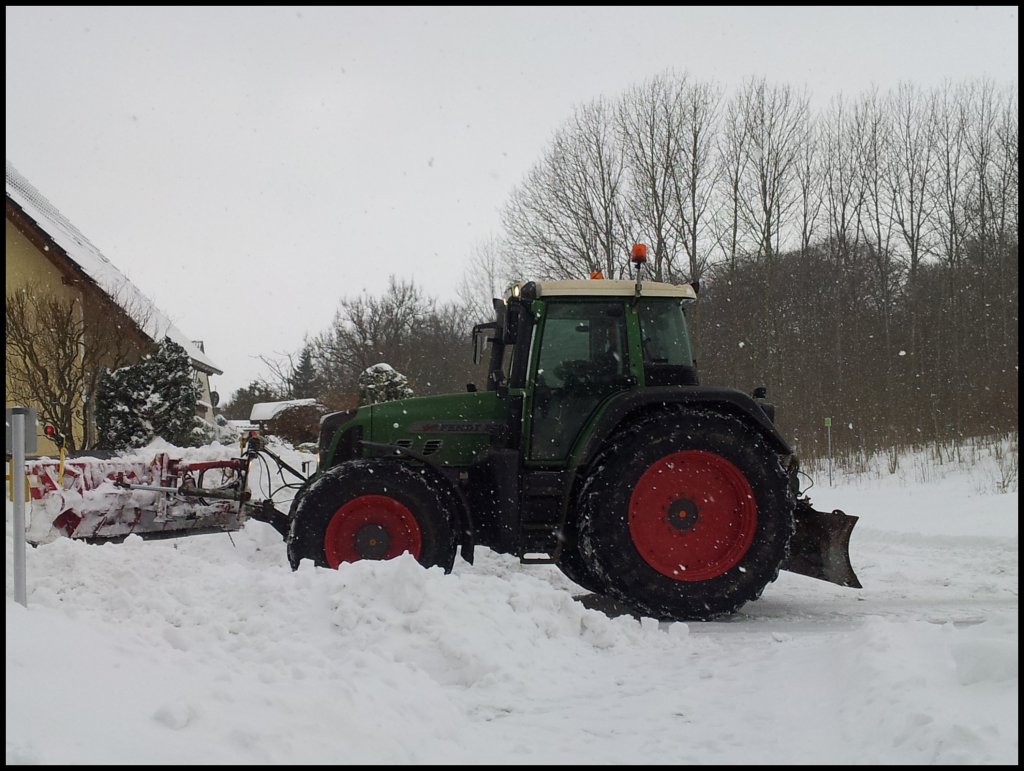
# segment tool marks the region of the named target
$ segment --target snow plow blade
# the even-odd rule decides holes
[[[791,543],[790,557],[782,564],[781,569],[851,588],[863,588],[852,567],[849,552],[850,537],[858,518],[838,510],[827,513],[814,510],[806,500],[799,500],[795,512],[795,530]]]

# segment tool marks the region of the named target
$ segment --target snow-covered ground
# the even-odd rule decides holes
[[[27,551],[28,608],[13,601],[12,506],[7,504],[6,755],[7,764],[1018,764],[1018,498],[1016,483],[990,446],[951,458],[904,457],[892,475],[882,459],[855,475],[818,470],[811,496],[817,509],[840,508],[861,518],[851,540],[852,562],[865,588],[850,590],[787,572],[732,618],[706,623],[664,623],[601,611],[553,567],[530,565],[481,549],[473,566],[458,560],[453,575],[422,569],[410,558],[290,571],[280,537],[269,526],[251,521],[238,533],[96,546],[60,539]],[[304,456],[281,450],[296,468]]]

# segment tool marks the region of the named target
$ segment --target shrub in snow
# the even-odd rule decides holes
[[[315,442],[318,435],[320,419],[324,413],[325,408],[318,404],[296,404],[280,411],[267,425],[267,431],[289,443],[294,447],[305,442]]]
[[[189,357],[184,348],[166,338],[154,353],[143,358],[139,363],[108,372],[102,377],[97,398],[96,420],[101,445],[110,449],[140,448],[147,445],[156,437],[178,446],[198,446],[205,438],[202,432],[196,432],[195,408],[200,393],[194,381]]]
[[[413,396],[413,392],[409,385],[406,377],[397,371],[387,363],[378,363],[367,368],[360,375],[358,380],[359,400],[360,405],[373,404],[407,398]]]

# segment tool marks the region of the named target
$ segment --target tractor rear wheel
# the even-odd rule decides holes
[[[746,602],[758,598],[766,585],[775,579],[787,556],[794,527],[794,496],[778,456],[755,429],[737,417],[706,411],[647,418],[609,440],[609,447],[591,467],[595,469],[582,490],[580,514],[580,552],[594,573],[608,577],[607,593],[643,614],[661,619],[704,620],[731,613]]]
[[[594,571],[591,566],[584,558],[579,549],[578,536],[571,530],[565,534],[566,539],[556,564],[563,574],[573,582],[590,592],[598,594],[605,594],[607,581]]]
[[[347,462],[329,469],[306,489],[294,510],[288,542],[289,563],[296,570],[302,559],[311,559],[317,566],[336,568],[342,563],[364,559],[387,560],[408,552],[426,567],[440,566],[447,572],[451,572],[456,551],[454,522],[455,513],[450,494],[424,469],[392,460],[367,459]]]

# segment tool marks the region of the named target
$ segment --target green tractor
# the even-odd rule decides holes
[[[850,587],[860,587],[849,558],[849,538],[857,518],[839,511],[817,512],[799,491],[797,457],[774,424],[774,409],[762,388],[753,392],[700,386],[687,327],[686,309],[697,298],[693,286],[639,280],[645,253],[639,244],[633,255],[637,280],[536,281],[513,286],[505,299],[495,299],[496,320],[473,329],[474,358],[479,364],[490,347],[486,389],[468,385],[466,393],[410,398],[327,415],[321,418],[318,471],[301,487],[292,504],[286,542],[293,569],[305,558],[330,569],[360,559],[389,559],[409,551],[422,565],[452,570],[457,551],[470,564],[477,544],[531,563],[554,564],[581,587],[627,605],[637,613],[665,620],[706,620],[736,611],[785,570]]]

